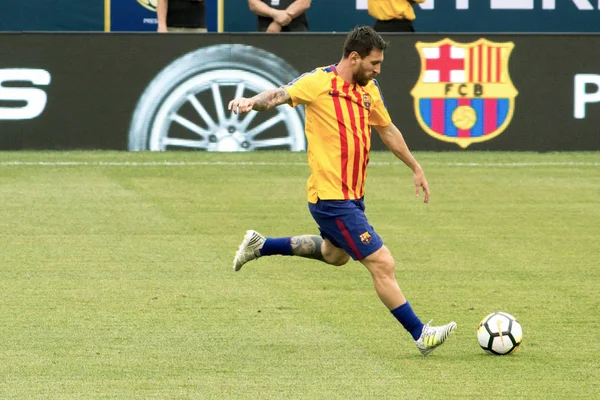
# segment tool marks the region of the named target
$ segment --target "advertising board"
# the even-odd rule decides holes
[[[5,55],[0,62],[0,149],[78,149],[248,151],[273,149],[304,150],[304,109],[287,106],[238,118],[226,110],[227,103],[236,96],[252,96],[266,89],[283,86],[304,72],[338,62],[344,35],[288,35],[284,37],[258,34],[226,35],[67,34],[31,34],[1,34],[0,51]],[[600,36],[590,35],[410,35],[385,35],[389,44],[379,81],[392,119],[402,131],[413,150],[524,150],[533,151],[600,150],[600,52],[589,51],[600,47]],[[384,149],[374,132],[373,149]]]

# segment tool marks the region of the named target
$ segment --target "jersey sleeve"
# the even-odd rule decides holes
[[[316,98],[318,94],[318,86],[319,76],[316,69],[311,72],[305,73],[288,84],[284,88],[288,93],[292,102],[292,106],[296,106],[299,104],[308,104],[312,102],[314,98]]]
[[[370,117],[370,125],[380,126],[384,127],[389,125],[392,121],[387,109],[384,98],[378,83],[376,80],[373,80],[375,87],[372,94],[373,100],[373,106],[371,110]]]

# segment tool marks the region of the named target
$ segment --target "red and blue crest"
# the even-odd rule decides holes
[[[416,116],[422,128],[430,135],[439,140],[456,143],[464,149],[472,143],[489,140],[503,132],[512,120],[517,92],[509,76],[508,64],[514,42],[496,43],[483,39],[470,43],[459,43],[447,38],[437,42],[431,43],[419,42],[415,44],[421,59],[421,73],[419,79],[411,93],[414,98]]]

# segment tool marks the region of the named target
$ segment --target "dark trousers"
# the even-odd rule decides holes
[[[377,20],[374,26],[375,31],[380,32],[414,32],[412,21],[407,19],[394,19],[390,20]]]

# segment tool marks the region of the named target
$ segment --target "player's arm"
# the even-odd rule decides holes
[[[248,0],[249,9],[255,14],[261,16],[271,18],[276,22],[283,26],[288,25],[291,21],[291,17],[284,10],[280,10],[270,7],[266,4],[260,0]]]
[[[430,193],[428,183],[425,177],[424,172],[421,166],[413,156],[408,147],[399,129],[392,123],[384,127],[380,126],[374,126],[386,146],[391,150],[393,154],[407,165],[413,171],[416,190],[416,195],[419,196],[420,189],[422,188],[424,193],[424,202],[428,204]]]
[[[279,88],[275,89],[267,90],[251,98],[238,98],[231,101],[228,106],[228,110],[232,110],[235,114],[248,112],[252,110],[259,111],[265,111],[283,104],[291,104],[291,98],[287,91],[283,88]]]
[[[290,17],[292,19],[296,18],[307,10],[308,10],[311,4],[311,0],[295,0],[285,11]]]
[[[158,0],[157,3],[157,13],[158,27],[157,31],[160,32],[167,32],[167,27],[166,23],[168,7],[168,0]]]

